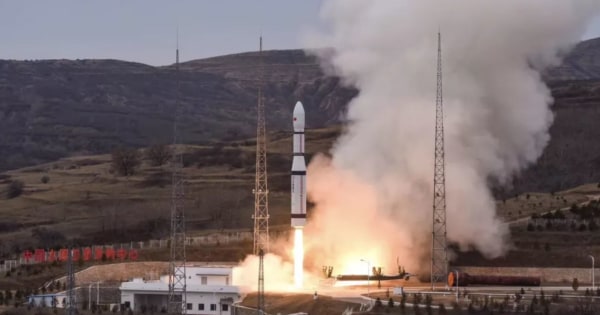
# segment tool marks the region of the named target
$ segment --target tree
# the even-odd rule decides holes
[[[10,182],[10,183],[7,190],[7,198],[10,199],[16,198],[22,194],[24,189],[24,184],[22,181],[18,180],[14,180]]]
[[[468,309],[467,310],[469,314],[474,314],[475,312],[474,305],[473,307],[473,302],[470,302],[468,306]]]
[[[545,294],[543,289],[541,289],[540,294],[540,301],[543,305],[544,304],[546,303]]]
[[[425,297],[425,305],[427,314],[430,315],[432,314],[432,296],[429,294],[428,293]]]
[[[402,293],[400,303],[400,308],[402,312],[404,312],[406,300],[406,295],[403,291]]]
[[[598,228],[598,226],[596,222],[594,221],[596,220],[591,220],[588,227],[590,231],[596,231]]]
[[[168,146],[163,144],[159,144],[151,147],[146,150],[146,158],[149,159],[152,166],[160,166],[166,163],[171,158],[172,152]]]
[[[134,174],[136,169],[140,162],[138,151],[134,149],[119,148],[113,151],[112,156],[112,169],[120,175],[123,176],[130,176]]]
[[[572,285],[573,290],[576,291],[578,290],[579,286],[578,280],[577,278],[573,278]]]
[[[381,287],[381,283],[382,269],[381,267],[372,267],[373,275],[377,277],[378,281],[378,289],[382,288]]]
[[[443,303],[440,303],[438,307],[438,313],[441,315],[446,315],[447,313],[445,306]]]

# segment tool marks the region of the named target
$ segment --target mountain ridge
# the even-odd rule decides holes
[[[324,75],[315,57],[300,50],[270,50],[262,52],[262,64],[259,52],[247,52],[186,61],[180,64],[181,71],[177,74],[173,64],[157,67],[141,63],[108,59],[16,61],[0,60],[0,146],[0,171],[47,162],[76,154],[96,154],[109,152],[118,147],[143,147],[159,143],[170,143],[178,75],[182,116],[180,137],[184,143],[199,144],[255,137],[257,89],[260,82],[256,74],[263,68],[265,101],[267,108],[267,127],[269,131],[288,130],[293,106],[298,99],[303,102],[308,115],[307,128],[321,128],[342,122],[347,104],[357,94],[357,90],[343,85],[339,78]],[[590,140],[600,137],[595,126],[600,117],[600,38],[579,43],[561,65],[543,73],[555,100],[553,107],[555,120],[550,130],[551,140],[540,160],[516,178],[509,193],[524,191],[552,191],[600,180],[600,145]]]

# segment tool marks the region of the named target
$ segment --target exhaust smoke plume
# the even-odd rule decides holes
[[[383,267],[385,272],[393,275],[397,258],[410,271],[426,270],[428,266],[419,263],[430,251],[433,173],[436,76],[437,32],[441,29],[444,79],[447,216],[448,239],[459,244],[462,249],[474,248],[490,258],[502,255],[507,249],[507,230],[496,217],[494,200],[487,183],[492,179],[504,184],[514,175],[536,161],[549,141],[548,129],[553,119],[549,106],[553,102],[549,91],[538,73],[549,66],[559,64],[561,56],[579,40],[588,22],[600,8],[598,0],[565,1],[529,0],[482,1],[478,0],[443,1],[401,1],[325,0],[320,16],[330,31],[323,33],[314,32],[305,38],[310,47],[331,47],[323,61],[324,67],[361,91],[348,107],[347,118],[351,123],[346,133],[340,137],[332,150],[332,159],[317,155],[307,170],[309,197],[317,204],[306,230],[306,253],[316,268],[326,265],[336,266],[336,273],[365,273],[368,267],[361,258]]]

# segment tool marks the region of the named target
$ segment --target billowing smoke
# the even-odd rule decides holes
[[[264,278],[268,285],[266,286],[267,290],[280,291],[284,291],[289,289],[292,282],[292,277],[293,265],[289,262],[284,260],[279,256],[269,253],[263,257],[263,267],[267,274]],[[232,271],[233,284],[241,286],[244,293],[256,291],[258,287],[258,280],[259,260],[258,256],[251,255],[246,257],[244,261]]]
[[[277,292],[288,291],[295,291],[293,284],[293,262],[283,253],[269,253],[264,256],[263,261],[264,276],[265,290]],[[257,291],[258,283],[259,257],[254,255],[249,255],[237,266],[232,270],[232,283],[241,287],[241,291],[245,294],[250,292]],[[305,275],[306,283],[313,285],[319,281],[320,274],[314,275],[309,274]]]
[[[441,29],[444,79],[445,145],[448,238],[463,248],[474,248],[490,258],[502,255],[507,249],[507,230],[495,216],[495,204],[489,188],[489,181],[504,183],[517,173],[536,161],[549,141],[548,130],[553,120],[550,92],[540,77],[540,71],[560,62],[560,57],[580,39],[588,22],[600,8],[598,0],[515,0],[493,1],[470,0],[438,1],[429,0],[401,1],[326,0],[320,13],[328,31],[312,32],[306,40],[310,47],[330,47],[322,60],[327,69],[361,91],[348,107],[347,118],[350,123],[346,133],[340,137],[331,152],[332,158],[316,157],[308,168],[309,196],[317,205],[307,230],[307,256],[317,266],[333,264],[339,272],[355,272],[367,268],[361,257],[393,274],[397,257],[406,268],[419,268],[419,259],[428,254],[431,230],[436,82],[437,31]]]

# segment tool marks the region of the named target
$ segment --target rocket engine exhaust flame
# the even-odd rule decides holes
[[[294,286],[297,288],[302,288],[303,286],[304,276],[303,271],[304,273],[304,252],[303,233],[303,229],[298,227],[294,229],[294,247],[293,251],[294,265]]]

